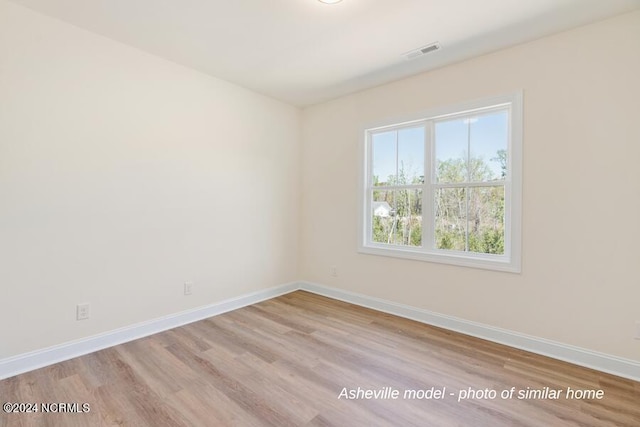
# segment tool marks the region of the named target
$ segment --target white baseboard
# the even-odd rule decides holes
[[[180,326],[273,298],[299,289],[299,284],[291,283],[251,293],[217,303],[181,312],[139,323],[97,335],[0,360],[0,380],[43,367],[137,339]]]
[[[402,304],[309,282],[300,282],[287,284],[259,291],[198,308],[143,322],[94,336],[0,360],[0,380],[56,363],[157,333],[273,298],[297,290],[303,290],[391,314],[524,350],[633,380],[640,381],[640,366],[639,362],[581,348],[457,318]]]
[[[535,353],[636,381],[640,381],[640,366],[639,362],[585,349],[578,347],[482,324],[417,308],[410,306],[309,282],[301,282],[299,289],[307,291],[339,300],[432,325],[501,344]]]

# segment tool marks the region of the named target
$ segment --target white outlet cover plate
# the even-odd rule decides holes
[[[88,303],[84,303],[82,304],[78,304],[77,307],[77,312],[76,314],[77,320],[85,320],[89,318],[90,316],[90,304]]]
[[[184,285],[184,295],[191,295],[193,292],[193,282],[185,282]]]

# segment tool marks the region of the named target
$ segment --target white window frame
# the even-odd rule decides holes
[[[394,257],[516,273],[521,273],[522,162],[523,102],[522,90],[513,93],[459,104],[390,120],[378,122],[364,128],[363,146],[361,150],[360,197],[358,248],[359,253]],[[433,124],[438,120],[468,114],[485,112],[506,107],[509,111],[509,124],[507,154],[507,175],[504,180],[505,196],[505,251],[503,255],[487,254],[437,249],[433,246],[434,190],[437,186],[433,169],[433,159],[435,151],[435,144],[433,140]],[[425,125],[425,180],[422,186],[423,226],[423,247],[417,247],[385,244],[372,241],[372,221],[371,208],[373,187],[371,137],[372,133],[419,125]]]

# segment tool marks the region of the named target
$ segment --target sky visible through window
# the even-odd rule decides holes
[[[471,156],[482,160],[491,170],[492,179],[502,179],[502,165],[498,158],[498,151],[507,149],[508,133],[508,114],[506,110],[501,110],[469,117],[443,120],[435,122],[435,156],[438,161],[443,162],[453,159],[459,159],[466,160],[470,140]],[[396,176],[396,164],[399,172],[402,167],[408,181],[404,184],[419,183],[411,181],[424,175],[424,128],[420,125],[412,127],[373,134],[373,176],[377,176],[379,183],[390,183],[389,176]],[[397,148],[398,156],[396,160],[396,132],[397,134]]]

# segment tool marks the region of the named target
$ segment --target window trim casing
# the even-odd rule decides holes
[[[519,90],[508,94],[474,100],[380,121],[362,127],[359,163],[359,182],[360,200],[358,212],[358,253],[385,256],[506,272],[521,273],[522,253],[522,158],[523,132],[523,91]],[[509,105],[510,111],[507,166],[508,175],[504,181],[505,197],[505,220],[505,255],[483,254],[433,249],[424,246],[420,248],[395,246],[370,242],[370,231],[372,227],[371,208],[371,199],[368,188],[372,164],[369,134],[374,131],[395,129],[418,124],[422,122],[427,124],[425,135],[425,166],[429,168],[425,173],[425,182],[423,186],[423,225],[427,221],[433,221],[433,210],[432,177],[433,172],[432,162],[435,146],[432,140],[433,130],[431,124],[437,120],[495,108],[501,105]],[[424,241],[433,241],[431,225],[423,235]]]

